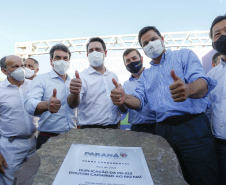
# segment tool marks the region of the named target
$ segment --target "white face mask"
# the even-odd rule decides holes
[[[162,44],[160,40],[159,39],[154,41],[149,41],[149,43],[144,47],[143,48],[144,51],[146,55],[147,56],[153,59],[157,58],[161,55],[165,48]]]
[[[10,73],[9,71],[10,75],[11,76],[16,80],[19,81],[23,81],[25,78],[25,70],[21,67],[19,68],[18,68],[12,72]]]
[[[25,78],[29,78],[33,76],[34,76],[34,74],[35,70],[32,70],[28,68],[25,68]]]
[[[88,54],[88,59],[90,63],[90,65],[94,67],[98,67],[102,65],[104,60],[104,53],[95,51],[92,51],[94,52]]]
[[[63,60],[55,60],[57,61],[53,61],[54,68],[53,66],[54,69],[58,74],[63,75],[66,73],[69,68],[69,60],[68,62]]]

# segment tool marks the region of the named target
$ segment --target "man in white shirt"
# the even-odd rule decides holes
[[[25,78],[30,80],[34,80],[33,79],[37,74],[37,73],[39,70],[39,64],[37,60],[33,58],[28,58],[24,61],[25,69]]]
[[[215,137],[217,146],[217,154],[219,163],[220,181],[219,185],[226,185],[226,13],[225,15],[216,17],[211,26],[210,31],[210,37],[212,41],[213,48],[222,55],[220,64],[215,67],[208,72],[207,76],[211,77],[217,80],[218,84],[212,91],[209,95],[209,97],[212,103],[211,112],[211,121],[213,129],[213,133]]]
[[[50,62],[52,69],[50,72],[38,75],[33,80],[26,99],[25,104],[25,109],[32,115],[39,115],[40,118],[38,122],[39,126],[38,127],[39,134],[37,140],[37,144],[36,149],[38,149],[50,138],[66,132],[75,127],[76,121],[75,113],[75,109],[70,108],[67,103],[67,98],[69,94],[69,87],[71,79],[67,74],[67,70],[69,69],[70,61],[71,54],[67,46],[60,44],[56,44],[51,48],[50,53]]]
[[[35,152],[36,140],[34,133],[36,129],[33,123],[33,116],[28,114],[24,107],[24,103],[27,93],[31,81],[25,79],[24,63],[20,57],[11,55],[13,56],[2,57],[1,62],[1,70],[7,77],[4,81],[0,83],[0,148],[0,185],[12,185],[14,179],[14,175],[15,171],[19,169],[24,162]]]
[[[112,83],[112,78],[118,79],[116,75],[108,70],[104,65],[104,60],[107,54],[105,42],[101,38],[95,37],[89,40],[87,44],[87,54],[90,65],[89,67],[79,74],[78,74],[77,70],[75,74],[76,78],[72,79],[70,86],[70,91],[71,93],[68,97],[68,103],[71,108],[78,107],[78,124],[81,129],[86,128],[112,128],[117,129],[119,125],[120,121],[120,114],[117,109],[117,106],[113,105],[110,96],[111,90],[114,89],[114,85]]]

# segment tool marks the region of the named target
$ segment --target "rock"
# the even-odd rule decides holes
[[[95,145],[112,146],[135,147],[142,147],[153,181],[155,185],[183,185],[187,184],[183,178],[180,172],[180,167],[177,159],[175,154],[173,150],[166,141],[166,140],[159,136],[154,135],[147,133],[136,132],[123,130],[107,129],[74,129],[62,135],[55,137],[50,138],[48,142],[41,147],[32,158],[31,158],[25,163],[23,165],[21,170],[25,171],[24,175],[28,171],[30,166],[34,165],[38,157],[42,158],[41,159],[41,164],[36,176],[27,173],[27,175],[30,175],[34,185],[51,185],[67,153],[72,143],[77,144],[86,144]],[[20,171],[17,175],[17,181],[20,182],[20,178],[25,178],[24,176],[20,176]],[[18,183],[14,185],[19,185]]]

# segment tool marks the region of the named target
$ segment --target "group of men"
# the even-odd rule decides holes
[[[196,185],[207,184],[211,185],[226,184],[226,122],[224,105],[226,101],[226,80],[225,76],[226,56],[226,15],[218,17],[214,20],[210,29],[210,37],[213,43],[213,48],[222,55],[220,64],[209,72],[206,76],[199,60],[195,53],[188,49],[172,51],[164,47],[164,39],[159,31],[153,26],[148,26],[141,29],[138,35],[139,42],[146,56],[151,58],[151,67],[146,70],[143,66],[143,58],[137,49],[126,49],[123,54],[123,60],[126,68],[131,74],[130,78],[124,83],[123,87],[119,84],[117,76],[106,68],[104,61],[107,54],[106,46],[103,40],[97,37],[91,38],[87,44],[87,55],[90,66],[82,72],[75,71],[75,76],[72,80],[67,74],[70,64],[71,53],[65,45],[61,44],[54,45],[50,51],[50,64],[53,68],[50,72],[36,76],[38,69],[38,62],[30,57],[24,63],[20,57],[14,56],[9,56],[1,58],[1,70],[8,77],[0,85],[0,184],[7,185],[12,184],[15,171],[38,149],[52,137],[62,134],[77,126],[81,129],[92,128],[108,128],[115,129],[119,128],[121,114],[129,113],[129,119],[132,131],[145,132],[159,135],[166,139],[174,150],[180,163],[184,178],[189,184]],[[39,117],[38,126],[38,135],[37,142],[35,134],[36,128],[33,121],[33,116]],[[208,108],[212,125],[205,113]]]

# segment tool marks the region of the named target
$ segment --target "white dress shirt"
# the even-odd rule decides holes
[[[42,132],[50,132],[55,133],[62,134],[70,130],[71,128],[75,128],[76,121],[75,112],[76,110],[69,107],[67,103],[67,98],[70,92],[69,89],[71,79],[67,74],[67,78],[65,82],[63,80],[53,69],[50,72],[36,76],[33,80],[26,99],[25,104],[25,108],[30,114],[34,115],[37,105],[42,101],[49,101],[53,93],[53,89],[56,88],[57,92],[56,97],[61,101],[61,105],[60,110],[56,113],[51,113],[48,111],[43,112],[40,116],[40,118],[38,122],[39,126],[38,125],[38,130]]]
[[[24,102],[26,98],[27,94],[31,81],[25,79],[23,84],[19,87],[10,83],[7,78],[2,82],[0,84],[0,135],[3,136],[7,137],[16,136],[29,136],[33,134],[35,132],[36,128],[34,124],[33,123],[33,116],[28,113],[27,112],[24,107]]]
[[[211,77],[217,80],[218,83],[216,87],[211,92],[209,95],[209,98],[212,103],[211,110],[211,121],[213,129],[213,134],[214,134],[216,138],[225,139],[226,139],[226,62],[225,62],[221,60],[221,63],[212,69],[208,72],[207,76]]]
[[[80,99],[81,101],[78,107],[78,125],[100,125],[105,126],[111,124],[117,124],[120,120],[120,114],[117,109],[117,107],[113,104],[110,96],[111,92],[115,87],[112,82],[112,78],[115,78],[118,82],[118,77],[107,69],[106,70],[103,75],[90,66],[79,74],[82,81],[82,86],[80,94]]]

